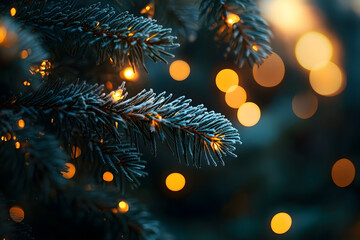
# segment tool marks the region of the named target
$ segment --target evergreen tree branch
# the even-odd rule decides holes
[[[119,102],[113,99],[113,93],[106,95],[102,86],[83,84],[72,84],[62,89],[60,83],[53,87],[46,86],[32,93],[27,94],[13,101],[10,105],[5,107],[16,108],[33,115],[39,115],[46,116],[48,120],[56,111],[59,118],[72,117],[71,125],[81,128],[83,132],[89,131],[88,135],[92,134],[93,129],[101,137],[100,132],[104,129],[121,143],[121,132],[115,127],[116,122],[121,127],[131,136],[133,142],[137,142],[137,135],[142,136],[144,140],[149,141],[155,153],[156,151],[156,136],[163,142],[166,142],[171,150],[170,141],[174,146],[174,150],[180,162],[181,154],[189,165],[189,156],[195,166],[200,167],[203,154],[208,164],[218,165],[217,163],[224,164],[223,155],[237,156],[233,153],[235,149],[234,144],[241,142],[237,131],[225,117],[218,113],[210,112],[201,105],[194,107],[189,105],[191,100],[184,100],[183,96],[170,102],[171,95],[165,97],[165,92],[157,95],[151,90],[144,90],[132,98],[126,99],[127,94],[123,84],[117,92],[121,95]],[[89,129],[88,126],[95,126]]]
[[[64,42],[69,40],[69,36],[72,36],[71,40],[75,51],[86,48],[92,47],[96,49],[98,57],[98,64],[107,61],[111,58],[115,64],[122,66],[127,62],[134,67],[141,65],[146,69],[144,62],[144,56],[146,55],[154,61],[161,61],[167,63],[164,56],[174,56],[166,50],[179,46],[173,41],[177,38],[170,35],[172,29],[165,29],[161,26],[156,24],[154,20],[134,16],[125,12],[119,14],[111,7],[100,8],[100,3],[92,5],[86,8],[74,9],[74,3],[64,1],[60,1],[54,5],[43,3],[23,4],[18,7],[19,11],[16,15],[16,19],[25,25],[29,26],[47,36],[47,41]]]
[[[208,23],[212,24],[212,28],[217,30],[215,39],[220,42],[224,42],[228,44],[226,51],[225,56],[232,55],[235,57],[235,63],[241,67],[242,67],[246,60],[251,67],[255,64],[261,64],[263,58],[265,58],[271,53],[270,40],[272,34],[265,20],[260,15],[260,11],[255,3],[251,0],[228,0],[224,1],[218,0],[202,0],[200,6],[201,15]],[[235,14],[239,16],[239,21],[231,24],[227,23],[227,18],[230,13]]]

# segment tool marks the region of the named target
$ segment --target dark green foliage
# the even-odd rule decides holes
[[[144,62],[144,56],[146,55],[154,61],[161,61],[166,63],[164,56],[174,56],[166,51],[179,45],[173,42],[176,38],[170,35],[171,29],[163,29],[162,26],[155,24],[155,20],[148,19],[141,17],[135,17],[131,14],[125,12],[118,14],[113,8],[108,6],[102,8],[100,3],[92,5],[86,8],[75,9],[72,2],[61,2],[54,4],[37,3],[29,4],[24,3],[19,6],[19,11],[16,15],[17,20],[46,36],[46,41],[65,42],[71,42],[73,53],[92,47],[97,51],[97,61],[99,64],[109,60],[111,58],[114,63],[122,66],[127,62],[134,67],[141,65],[146,69]]]
[[[200,5],[201,15],[207,23],[211,24],[211,27],[217,31],[215,39],[220,42],[226,42],[228,45],[225,55],[233,55],[235,58],[235,63],[241,67],[247,61],[251,67],[255,64],[259,64],[262,63],[262,59],[267,57],[267,55],[271,53],[270,40],[272,34],[265,20],[260,15],[260,11],[256,5],[252,0],[230,0],[226,1],[218,0],[202,0]],[[231,25],[225,22],[229,13],[237,14],[240,18],[240,21]]]

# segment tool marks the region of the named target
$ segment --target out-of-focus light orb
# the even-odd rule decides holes
[[[261,113],[260,109],[255,103],[251,102],[246,102],[239,107],[237,114],[238,119],[241,124],[246,127],[251,127],[257,124],[260,119],[261,115]]]
[[[112,173],[108,171],[104,172],[103,176],[103,180],[107,182],[111,182],[112,181],[114,177]]]
[[[29,55],[27,50],[22,50],[20,53],[20,58],[22,59],[26,59],[28,56]]]
[[[67,172],[65,172],[61,171],[62,176],[66,179],[71,179],[75,174],[76,170],[75,166],[71,163],[66,163],[65,166],[67,166]]]
[[[186,181],[184,176],[182,174],[178,173],[170,173],[166,178],[165,183],[168,189],[172,191],[179,191],[183,189],[185,185]]]
[[[308,32],[299,38],[296,44],[295,53],[297,60],[302,67],[306,69],[311,70],[319,69],[325,66],[330,60],[333,54],[333,48],[331,43],[329,39],[324,35],[318,32]]]
[[[276,28],[286,35],[295,35],[303,32],[313,28],[314,23],[316,20],[311,8],[306,2],[306,0],[264,0],[259,2],[260,7],[263,12],[265,16],[272,24]]]
[[[188,63],[182,60],[177,60],[173,62],[172,62],[169,68],[169,72],[172,78],[177,81],[182,81],[186,79],[189,76],[190,72],[190,67]]]
[[[5,39],[7,34],[7,30],[5,26],[0,26],[0,45]]]
[[[15,9],[14,7],[10,9],[10,14],[11,16],[15,16],[17,11],[16,12],[16,7]]]
[[[21,128],[24,128],[25,126],[25,121],[22,119],[21,118],[18,122],[18,126]]]
[[[239,78],[237,73],[234,70],[230,69],[224,69],[220,71],[219,72],[216,76],[216,84],[220,91],[221,90],[222,92],[226,92],[230,89],[229,88],[235,85],[237,86],[239,82]]]
[[[21,145],[20,142],[16,141],[18,142],[15,142],[15,148],[18,149],[22,146]]]
[[[24,212],[22,208],[17,206],[14,206],[10,208],[9,213],[10,217],[14,222],[18,222],[18,223],[23,221],[24,219]]]
[[[107,86],[105,87],[109,90],[112,90],[113,89],[113,85],[111,81],[107,81],[105,85]]]
[[[283,234],[287,232],[290,228],[292,224],[292,219],[290,215],[284,212],[280,212],[273,216],[273,217],[271,221],[271,228],[275,234]]]
[[[285,72],[285,66],[280,56],[273,52],[268,58],[264,59],[264,61],[259,67],[258,65],[254,65],[253,70],[253,76],[256,82],[260,85],[264,87],[273,87],[279,84],[283,79]]]
[[[81,149],[77,146],[75,147],[74,145],[72,148],[71,155],[70,153],[71,158],[78,158],[81,154]]]
[[[292,107],[294,114],[298,117],[302,119],[307,119],[311,117],[316,113],[318,106],[318,100],[316,96],[312,93],[311,92],[307,92],[305,93],[301,93],[294,96],[292,100]]]
[[[332,168],[331,174],[333,182],[339,187],[346,187],[352,183],[355,177],[355,169],[354,164],[348,159],[344,158],[335,162],[335,163]]]
[[[240,21],[240,18],[237,14],[229,13],[226,18],[226,22],[230,25],[234,25],[232,24],[236,23]]]
[[[120,77],[123,79],[130,81],[136,81],[138,78],[138,73],[134,71],[132,67],[128,67],[124,68],[124,69],[120,71]]]
[[[231,87],[230,87],[226,93],[225,96],[225,100],[228,106],[232,108],[238,108],[243,104],[246,102],[247,96],[245,89],[240,86],[235,85]]]
[[[125,213],[129,211],[129,205],[128,203],[124,201],[120,201],[118,204],[119,210],[121,213]]]
[[[321,69],[313,70],[311,71],[309,76],[310,84],[314,91],[319,94],[325,96],[334,96],[340,93],[343,89],[344,84],[345,84],[343,75],[341,70],[335,63],[329,62],[328,63],[328,64],[322,68]]]

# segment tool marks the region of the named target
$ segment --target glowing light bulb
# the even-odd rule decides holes
[[[324,35],[318,32],[308,32],[301,37],[296,43],[295,54],[298,61],[301,66],[306,69],[310,70],[314,70],[319,69],[323,67],[328,63],[332,56],[333,52],[333,48],[331,43],[329,39]]]
[[[15,9],[14,7],[10,9],[10,14],[11,16],[15,16],[17,11],[16,12],[16,7]]]
[[[310,84],[314,91],[319,94],[325,96],[334,96],[340,93],[341,93],[345,86],[345,80],[342,73],[341,69],[334,63],[331,62],[327,62],[329,63],[322,68],[314,70],[311,71],[309,77]]]
[[[15,144],[15,148],[18,149],[19,149],[21,145],[20,146],[20,142],[16,142]]]
[[[23,84],[25,86],[30,86],[32,84],[28,81],[24,81]]]
[[[339,187],[346,187],[352,183],[355,177],[355,169],[354,164],[348,159],[344,158],[335,162],[335,163],[332,168],[331,174],[333,182]]]
[[[26,59],[28,56],[29,55],[27,50],[22,50],[20,53],[20,58],[22,59]]]
[[[254,65],[253,70],[253,76],[255,81],[260,85],[264,87],[273,87],[279,84],[283,79],[285,72],[285,66],[280,56],[273,52],[268,58],[264,59],[263,63],[260,66]]]
[[[177,81],[182,81],[186,79],[189,76],[190,72],[190,67],[188,63],[184,61],[180,60],[175,60],[177,61],[172,62],[169,68],[169,72],[172,78]]]
[[[172,191],[179,191],[183,189],[184,187],[186,182],[185,178],[182,174],[178,173],[172,173],[168,175],[165,181],[165,183],[168,189]]]
[[[228,106],[232,108],[238,108],[243,104],[245,103],[247,98],[247,94],[245,90],[241,86],[237,86],[235,85],[231,87],[230,87],[226,93],[225,96],[225,100]]]
[[[273,217],[271,221],[271,228],[273,231],[274,232],[278,234],[283,234],[287,232],[290,228],[292,224],[292,220],[290,215],[284,212],[280,212],[273,216]]]
[[[237,114],[238,119],[241,124],[246,127],[251,127],[257,124],[260,119],[261,115],[261,113],[260,109],[255,103],[251,102],[246,102],[239,107]]]
[[[234,24],[240,21],[240,17],[238,15],[231,13],[230,12],[227,16],[226,21],[228,24],[232,26]]]
[[[237,86],[239,82],[239,78],[237,73],[234,70],[230,69],[224,69],[220,71],[219,72],[216,76],[216,77],[215,81],[218,88],[223,92],[227,92],[229,89],[231,87],[235,85]]]
[[[128,212],[129,211],[129,207],[128,203],[124,201],[120,201],[118,204],[119,208],[119,212],[124,213]]]
[[[103,180],[109,182],[111,182],[112,181],[114,177],[112,173],[108,171],[104,173],[103,176]]]
[[[10,217],[14,222],[18,222],[18,223],[23,221],[24,219],[24,212],[22,208],[17,206],[14,206],[10,208],[9,213]]]
[[[111,96],[115,102],[116,102],[124,98],[123,94],[122,96],[123,90],[121,89],[119,89],[116,91],[111,92]]]
[[[18,122],[18,126],[21,128],[24,128],[25,126],[25,121],[22,119],[21,118]]]
[[[136,71],[135,73],[132,67],[127,67],[121,71],[120,72],[120,77],[123,79],[130,81],[136,81],[138,79],[138,75]]]
[[[67,166],[67,172],[65,172],[61,171],[62,176],[66,179],[71,179],[75,174],[76,170],[75,166],[71,163],[66,163],[65,166]]]

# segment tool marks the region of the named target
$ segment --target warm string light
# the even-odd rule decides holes
[[[27,58],[29,54],[27,50],[22,50],[20,53],[20,58],[22,59],[26,59]]]
[[[28,81],[24,81],[23,84],[25,86],[30,86],[32,84]]]
[[[284,212],[280,212],[273,216],[273,217],[271,221],[271,228],[275,234],[283,234],[287,232],[290,228],[292,224],[292,219],[290,215]]]
[[[21,128],[24,128],[25,126],[25,121],[22,119],[21,118],[18,122],[18,126]]]
[[[120,213],[125,213],[129,211],[129,204],[126,202],[122,200],[122,202],[121,200],[118,204],[118,208]]]
[[[237,109],[238,108],[243,104],[246,102],[247,96],[245,89],[240,86],[234,85],[227,90],[225,96],[225,101],[229,107]]]
[[[331,175],[333,182],[339,187],[346,187],[350,185],[353,181],[355,177],[355,169],[354,165],[349,159],[343,158],[335,162],[332,168]]]
[[[114,102],[116,102],[124,98],[123,94],[122,96],[123,90],[121,89],[116,90],[118,91],[113,91],[111,92],[111,96]]]
[[[47,60],[43,60],[40,66],[35,65],[31,66],[30,70],[29,70],[31,74],[33,74],[40,73],[43,79],[46,75],[47,77],[50,73],[49,71],[52,67],[52,66],[51,62]]]
[[[120,77],[125,80],[132,81],[136,81],[138,78],[138,73],[134,71],[132,67],[128,67],[124,68],[124,69],[120,71]]]
[[[76,171],[76,170],[75,166],[71,163],[66,163],[65,165],[67,168],[67,172],[61,171],[62,176],[66,179],[70,179],[75,175]]]
[[[12,17],[15,16],[17,11],[16,8],[15,9],[14,7],[10,9],[10,14]]]
[[[166,178],[165,183],[167,187],[170,191],[179,191],[183,189],[185,185],[186,181],[184,176],[182,174],[178,173],[170,173]]]
[[[229,13],[228,14],[225,21],[226,21],[227,24],[231,26],[236,23],[240,21],[240,18],[237,14]]]
[[[152,18],[153,17],[155,12],[155,8],[153,3],[151,3],[147,5],[142,9],[141,9],[140,13],[143,14],[147,14],[149,18]]]
[[[21,145],[20,142],[15,142],[15,148],[18,149],[22,146]]]
[[[182,60],[177,60],[173,62],[172,62],[169,68],[169,72],[171,77],[175,80],[178,81],[182,81],[186,79],[190,74],[190,67],[188,63]]]
[[[251,127],[257,124],[260,119],[261,115],[261,113],[260,109],[255,103],[251,102],[246,102],[239,107],[237,114],[238,119],[241,124],[246,127]]]
[[[255,81],[260,85],[264,87],[273,87],[278,85],[283,79],[285,72],[285,66],[280,56],[273,52],[272,53],[269,57],[264,59],[262,64],[259,66],[255,64],[253,67],[253,76]]]
[[[11,139],[11,135],[8,131],[7,133],[6,131],[5,136],[1,136],[1,140],[4,141],[9,141]]]
[[[235,85],[237,86],[239,83],[239,79],[238,75],[234,70],[230,69],[224,69],[220,71],[219,71],[217,75],[216,76],[216,80],[215,78],[216,85],[219,89],[219,90],[223,92],[227,92],[229,89],[230,88]]]
[[[112,173],[108,171],[104,172],[103,176],[103,180],[107,182],[111,182],[112,181],[114,177]]]
[[[113,85],[111,81],[107,81],[105,85],[108,90],[112,90],[113,89]]]
[[[18,223],[23,221],[24,219],[24,211],[21,207],[17,206],[14,206],[9,209],[9,213],[10,217],[13,221]]]

